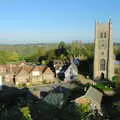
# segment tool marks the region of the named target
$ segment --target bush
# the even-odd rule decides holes
[[[32,120],[30,113],[30,111],[28,107],[24,107],[19,110],[22,112],[23,116],[22,120]]]

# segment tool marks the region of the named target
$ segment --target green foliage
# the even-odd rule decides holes
[[[8,61],[12,62],[16,62],[20,60],[20,55],[18,53],[14,52],[13,52],[6,57],[8,57]]]
[[[42,100],[35,98],[37,97],[32,96],[27,97],[25,96],[21,98],[17,99],[17,103],[16,103],[9,105],[0,104],[0,120],[36,120],[97,120],[106,120],[96,112],[92,112],[88,110],[88,106],[80,106],[74,103],[67,100],[63,105],[63,102],[61,102],[67,98],[64,98],[62,94],[55,93],[53,96],[53,94],[49,96],[46,100]]]
[[[50,93],[49,95],[45,97],[44,101],[47,103],[59,108],[61,108],[61,106],[62,106],[64,101],[64,97],[63,93]]]
[[[52,44],[46,45],[14,45],[5,45],[7,46],[1,45],[0,48],[0,64],[5,64],[9,62],[16,62],[24,60],[28,62],[38,63],[39,65],[40,61],[37,59],[41,56],[42,56],[46,57],[45,62],[45,64],[47,60],[47,64],[50,60],[57,59],[62,59],[62,60],[70,58],[71,56],[78,57],[82,56],[86,58],[93,58],[94,48],[94,43],[82,44],[78,41],[74,41],[74,42],[70,44],[66,44],[64,41],[60,41],[60,43],[58,44],[50,45]],[[119,44],[115,44],[114,48],[115,54],[116,55],[120,55],[120,46]],[[63,48],[61,49],[63,49],[62,53],[60,55],[56,54],[56,50]]]
[[[80,49],[81,51],[81,47],[78,41],[76,41],[72,43],[69,47],[69,56],[72,56],[77,57],[82,55]]]
[[[16,120],[17,117],[18,120],[22,120],[21,117],[22,119],[22,115],[19,111],[18,105],[17,105],[15,106],[14,106],[8,109],[8,106],[3,106],[5,107],[1,109],[3,110],[0,112],[0,120]],[[0,108],[2,107],[1,105]]]
[[[59,45],[58,43],[58,48],[66,48],[66,45],[64,41],[60,41]]]
[[[0,51],[0,63],[2,64],[6,64],[8,61],[7,55],[8,53],[4,51]]]
[[[36,55],[36,56],[40,57],[38,56],[45,56],[46,52],[46,51],[45,47],[39,47],[37,52]]]
[[[78,106],[79,110],[83,112],[90,112],[90,105],[88,104],[82,104]]]
[[[30,111],[28,107],[24,107],[19,110],[22,112],[23,116],[24,117],[20,120],[32,120],[30,113]]]
[[[0,64],[5,64],[9,62],[16,62],[20,60],[20,57],[18,53],[14,52],[11,53],[11,52],[0,51]]]
[[[71,44],[69,44],[68,48],[68,52],[69,56],[79,57],[82,56],[89,58],[92,58],[93,56],[93,51],[94,47],[93,49],[93,44],[82,44],[78,42],[80,41],[76,41]]]
[[[119,115],[120,111],[120,101],[116,101],[118,102],[114,102],[112,105],[111,113],[110,114],[111,120],[113,119],[116,120],[120,120],[120,113]]]
[[[120,55],[120,44],[115,44],[114,47],[114,51],[115,55]]]
[[[95,85],[94,86],[94,87],[99,89],[109,91],[113,90],[113,88],[112,88],[110,83],[106,84],[99,83]]]
[[[5,64],[9,62],[16,62],[24,60],[28,62],[38,63],[39,64],[40,62],[38,58],[40,57],[44,57],[47,59],[41,59],[41,61],[44,60],[46,64],[51,60],[55,59],[59,59],[64,60],[70,58],[72,56],[76,57],[85,56],[88,58],[89,57],[93,57],[93,44],[80,44],[79,41],[76,41],[71,44],[66,44],[64,43],[66,42],[62,41],[58,44],[58,48],[56,48],[56,45],[55,45],[51,47],[51,45],[47,46],[28,45],[23,45],[9,46],[5,46],[2,48],[1,46],[0,57],[0,62],[1,64]]]
[[[112,78],[112,82],[116,82],[117,78],[118,77],[114,76]]]
[[[57,58],[56,57],[55,49],[51,49],[46,51],[46,55],[48,59],[48,60],[52,60]]]
[[[59,120],[81,120],[81,113],[78,109],[78,108],[74,102],[70,102],[69,104],[65,105],[60,109],[59,116]]]

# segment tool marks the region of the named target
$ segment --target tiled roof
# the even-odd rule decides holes
[[[101,105],[101,103],[103,95],[101,92],[93,87],[90,86],[88,90],[84,96],[76,98],[75,101],[76,103],[81,104],[91,103],[91,102],[95,103],[98,107],[98,109]]]
[[[43,74],[46,73],[53,73],[51,69],[49,68],[51,67],[47,67],[43,72]]]
[[[86,98],[84,97],[80,97],[76,99],[75,98],[75,102],[79,104],[88,104],[89,102],[90,101]]]
[[[88,90],[85,95],[85,97],[99,104],[100,105],[102,100],[103,94],[98,90],[93,87],[90,86]]]
[[[0,64],[0,67],[6,67],[6,65],[2,64]]]
[[[24,66],[23,69],[28,72],[32,72],[30,71],[34,68],[31,66]]]
[[[44,65],[40,65],[42,66],[35,66],[32,71],[42,71],[43,73],[43,70],[47,67]]]
[[[29,73],[32,71],[33,67],[31,66],[23,66],[21,67],[17,70],[16,75],[18,74],[23,70]]]

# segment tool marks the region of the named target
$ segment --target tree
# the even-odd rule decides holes
[[[0,51],[0,64],[6,64],[8,61],[7,52],[3,51]]]
[[[20,60],[20,55],[18,53],[14,52],[10,53],[9,53],[7,57],[8,57],[8,61],[12,62],[16,62]]]
[[[60,41],[59,45],[58,43],[58,48],[66,48],[66,45],[64,41]]]
[[[66,59],[67,55],[68,57],[67,48],[67,44],[66,46],[65,42],[61,41],[58,45],[58,47],[55,51],[56,55],[59,59]]]
[[[47,50],[46,53],[46,57],[47,57],[49,61],[55,59],[56,59],[55,49],[49,49],[51,50]]]
[[[69,50],[69,56],[76,57],[80,56],[81,55],[80,46],[79,42],[77,41],[74,42],[70,45],[69,46],[68,50],[69,48],[68,52]]]

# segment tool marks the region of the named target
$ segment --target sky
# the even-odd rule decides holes
[[[108,22],[109,15],[110,16],[111,16],[113,27],[113,40],[116,42],[120,42],[120,33],[119,35],[120,29],[120,1],[118,0],[0,0],[0,43],[36,43],[40,42],[45,43],[49,43],[58,42],[62,40],[66,42],[70,42],[74,40],[81,40],[84,42],[94,42],[95,22],[97,20],[101,22]]]

